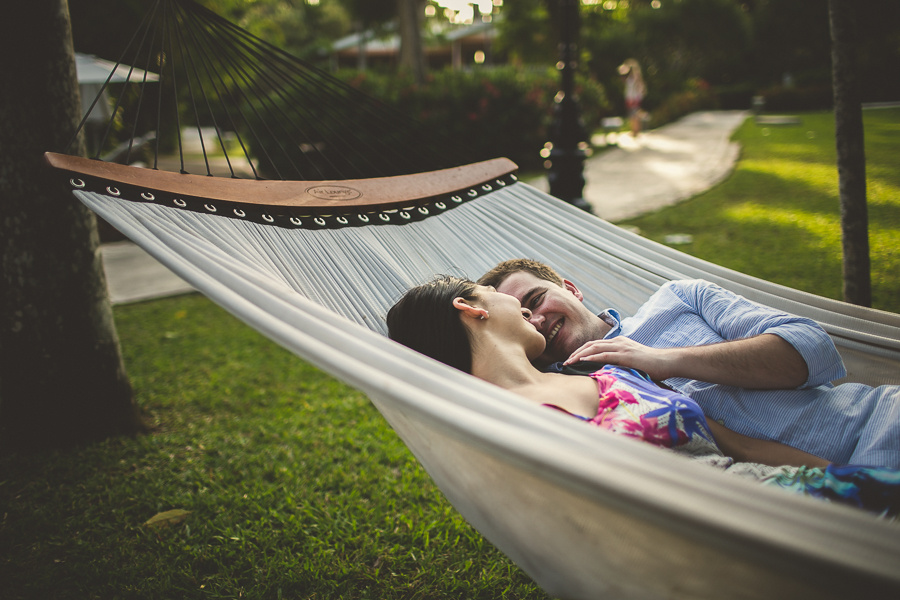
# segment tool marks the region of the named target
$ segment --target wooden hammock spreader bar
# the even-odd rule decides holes
[[[103,181],[115,189],[119,186],[149,194],[162,193],[170,196],[203,199],[209,202],[221,201],[238,204],[280,207],[296,214],[328,214],[350,212],[384,211],[418,205],[431,199],[476,187],[503,177],[518,169],[517,165],[509,159],[499,158],[443,170],[399,176],[353,180],[315,181],[290,181],[241,179],[177,173],[141,168],[49,152],[44,157],[51,167],[65,172],[68,177],[82,180]]]

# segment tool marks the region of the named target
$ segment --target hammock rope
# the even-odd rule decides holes
[[[211,158],[214,149],[203,126],[210,125],[216,136],[215,150],[223,156],[230,178],[242,178],[235,161],[247,162],[254,179],[299,180],[336,180],[393,176],[445,169],[470,163],[466,150],[455,140],[442,139],[419,123],[350,86],[246,32],[192,0],[154,0],[115,67],[131,56],[131,65],[144,65],[144,77],[134,78],[135,66],[130,66],[125,81],[138,89],[134,95],[126,85],[116,96],[112,114],[93,158],[97,160],[117,130],[130,133],[125,162],[132,160],[142,123],[154,122],[153,169],[160,169],[159,152],[167,143],[178,147],[181,173],[187,172],[182,126],[195,126],[206,175],[215,176]],[[92,111],[112,82],[112,72],[90,107]],[[173,111],[176,130],[171,132],[163,117]],[[152,82],[147,75],[157,65],[159,78]],[[233,135],[236,147],[230,149],[225,137]],[[180,102],[189,107],[182,116],[177,108]],[[78,129],[87,123],[87,114]]]
[[[152,18],[153,8],[146,13],[137,29],[131,38],[105,81],[101,87],[99,92],[84,115],[78,127],[63,150],[63,152],[68,153],[79,135],[93,110],[98,103],[104,97],[103,93],[107,90],[108,86],[135,40],[141,32],[145,23]],[[130,80],[132,71],[130,70],[126,79]],[[103,140],[100,146],[102,147],[106,142],[105,134]],[[111,119],[107,126],[107,132],[112,123]],[[94,158],[99,158],[99,154]]]

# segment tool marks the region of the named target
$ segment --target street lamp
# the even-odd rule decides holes
[[[559,0],[561,23],[560,59],[556,68],[561,71],[561,88],[555,99],[554,118],[551,132],[548,173],[551,194],[590,213],[591,207],[582,196],[585,182],[583,174],[584,150],[578,146],[588,138],[574,94],[574,77],[577,66],[577,39],[579,27],[579,0]]]

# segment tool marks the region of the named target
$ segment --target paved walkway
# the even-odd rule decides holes
[[[116,304],[129,303],[156,298],[181,294],[193,291],[191,286],[129,240],[101,245],[101,252],[111,303]]]
[[[630,134],[618,136],[618,147],[606,151],[585,162],[585,185],[584,196],[597,216],[613,222],[641,215],[676,203],[708,189],[729,175],[739,155],[739,145],[729,140],[730,136],[749,114],[744,111],[711,111],[691,114],[676,122],[639,135],[635,139]],[[548,191],[547,181],[543,178],[531,184]]]
[[[585,197],[597,215],[611,221],[618,221],[671,205],[695,195],[715,185],[729,175],[739,155],[739,145],[728,140],[747,115],[745,111],[712,111],[692,114],[676,122],[640,135],[635,139],[628,135],[619,136],[618,145],[585,162]],[[101,248],[112,304],[125,303],[188,292],[191,287],[131,242],[103,244]],[[546,178],[542,178],[528,183],[547,191]]]

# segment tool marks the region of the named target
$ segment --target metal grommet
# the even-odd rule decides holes
[[[446,204],[442,202],[436,202],[434,206],[440,210],[444,210],[446,208]]]
[[[492,191],[492,187],[488,184],[485,184],[481,186],[484,191]]]
[[[217,210],[215,206],[210,204],[204,204],[204,206],[209,212],[213,213],[217,212]]]
[[[462,200],[463,199],[459,196],[453,196],[452,195],[451,200],[456,203],[460,203]]]
[[[323,227],[326,225],[326,221],[322,218],[320,217],[316,217],[315,219],[314,217],[314,222],[318,225]]]
[[[235,215],[242,218],[246,216],[246,212],[240,209],[234,209],[233,211]]]
[[[468,196],[473,197],[477,196],[478,194],[478,192],[474,189],[470,189],[467,193]]]
[[[339,216],[336,220],[341,224],[344,225],[348,224],[348,220],[344,217],[343,216]]]
[[[147,192],[143,193],[141,193],[141,197],[145,200],[149,201],[153,201],[156,199],[155,198],[154,194]]]
[[[78,188],[80,189],[85,187],[86,183],[81,179],[72,178],[71,180],[70,178],[70,183],[73,187]]]
[[[369,218],[367,215],[363,214],[358,214],[357,216],[359,220],[363,222],[363,223],[367,223],[369,222]]]
[[[115,196],[120,196],[121,194],[118,188],[117,188],[109,186],[105,189],[110,195]]]
[[[383,221],[388,222],[390,221],[390,217],[384,213],[379,213],[379,218]]]
[[[176,206],[181,207],[186,207],[186,202],[180,199],[175,198],[177,199],[173,199],[173,202]]]
[[[501,179],[497,179],[496,182],[496,184],[502,187],[506,185],[506,182]]]
[[[271,216],[267,214],[262,214],[261,216],[263,220],[270,223],[274,222],[274,218]]]
[[[427,215],[429,214],[429,210],[425,207],[424,206],[420,206],[419,208],[418,206],[418,212],[423,215]]]
[[[408,212],[404,211],[400,211],[399,214],[402,218],[406,220],[410,219],[410,215]]]
[[[517,176],[514,174],[510,174],[509,176],[512,181],[517,181]]]
[[[302,221],[298,218],[294,217],[289,218],[290,222],[296,226],[300,226],[302,225]]]

